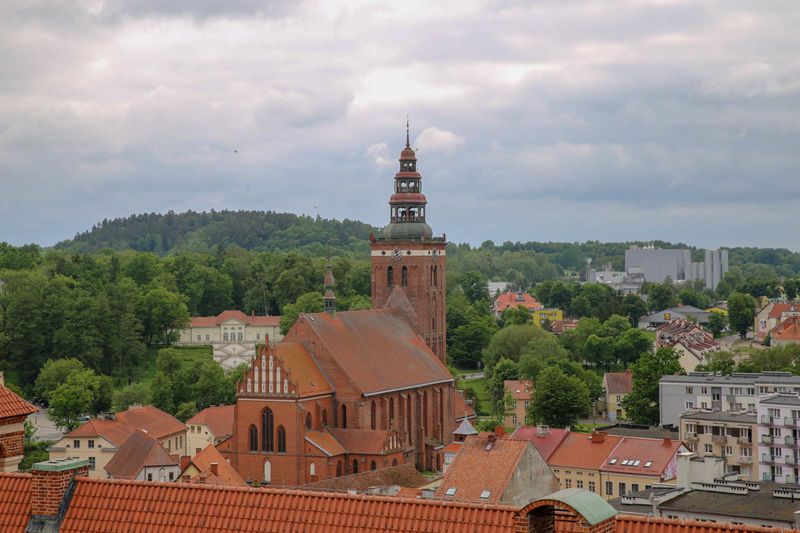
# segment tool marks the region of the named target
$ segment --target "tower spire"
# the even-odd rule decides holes
[[[324,311],[329,314],[333,318],[335,318],[336,304],[336,298],[334,292],[334,278],[332,272],[332,268],[329,254],[325,278],[325,292],[323,300],[324,304]]]
[[[407,114],[407,133],[406,144],[406,148],[410,148],[410,140],[409,129],[410,131],[409,124],[409,117]]]

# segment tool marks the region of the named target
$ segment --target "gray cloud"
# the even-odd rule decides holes
[[[385,223],[395,162],[405,138],[404,115],[410,113],[433,227],[456,241],[665,239],[714,246],[736,244],[798,246],[788,233],[777,231],[800,206],[798,138],[800,119],[799,9],[794,1],[771,2],[769,6],[734,0],[705,2],[612,0],[604,3],[575,1],[552,3],[508,2],[154,2],[25,2],[0,6],[0,48],[13,51],[0,59],[0,240],[49,244],[83,230],[99,220],[143,211],[261,208]]]

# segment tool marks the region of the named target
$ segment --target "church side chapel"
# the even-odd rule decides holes
[[[324,313],[302,314],[279,344],[261,345],[237,391],[233,435],[217,447],[242,477],[250,481],[277,486],[296,486],[334,477],[408,463],[425,470],[441,470],[441,448],[451,442],[457,421],[467,408],[455,387],[454,379],[445,366],[445,237],[434,237],[425,219],[426,198],[421,192],[421,178],[408,134],[390,200],[390,223],[376,236],[371,237],[372,277],[372,310],[336,312],[335,283],[329,264],[325,279]]]

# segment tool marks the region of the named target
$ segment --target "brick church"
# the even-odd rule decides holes
[[[426,204],[414,150],[409,145],[408,132],[390,200],[390,223],[376,236],[371,236],[372,310],[337,312],[333,277],[329,264],[325,280],[324,313],[302,314],[280,343],[261,347],[237,390],[233,436],[217,446],[243,478],[275,486],[296,486],[333,477],[407,463],[428,470],[441,470],[441,448],[451,442],[453,433],[462,417],[472,415],[455,386],[454,379],[446,368],[445,237],[435,237],[426,220]]]

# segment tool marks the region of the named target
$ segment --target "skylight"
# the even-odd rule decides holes
[[[481,492],[480,498],[483,499],[487,499],[490,497],[491,493],[491,491],[487,490],[485,490]]]
[[[622,459],[621,465],[627,466],[629,464],[629,460],[628,459],[624,459],[623,461]]]
[[[457,490],[457,488],[453,487],[446,489],[446,496],[454,496]]]
[[[618,460],[618,458],[614,458],[609,461],[609,464],[613,465],[614,463],[615,465]]]
[[[639,460],[635,460],[632,465],[635,466],[639,466],[639,465],[641,461]]]
[[[644,466],[646,468],[647,468],[651,467],[652,463],[652,461],[647,461]]]

